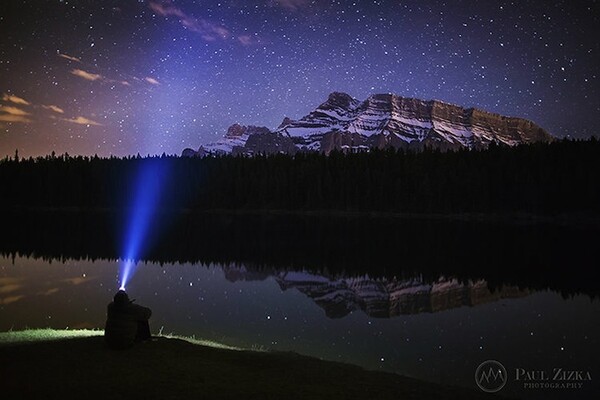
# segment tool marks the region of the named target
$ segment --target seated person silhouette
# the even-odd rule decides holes
[[[148,320],[153,312],[150,309],[133,303],[124,290],[119,290],[114,297],[114,301],[109,304],[107,308],[107,319],[105,327],[105,339],[111,349],[123,349],[131,347],[136,342],[152,339],[151,338],[150,330]]]

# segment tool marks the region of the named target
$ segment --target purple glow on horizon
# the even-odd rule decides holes
[[[587,138],[599,132],[600,42],[594,37],[598,22],[598,3],[591,0],[564,2],[520,1],[485,2],[472,0],[462,2],[405,0],[343,1],[274,0],[199,2],[194,0],[112,1],[110,6],[100,1],[76,2],[25,0],[0,8],[0,156],[12,156],[17,148],[21,157],[57,154],[116,156],[136,154],[180,154],[185,147],[195,148],[221,138],[233,123],[276,128],[286,116],[297,120],[315,109],[332,92],[340,90],[362,100],[375,93],[389,93],[426,100],[436,99],[468,108],[474,107],[503,115],[528,118],[554,135]]]

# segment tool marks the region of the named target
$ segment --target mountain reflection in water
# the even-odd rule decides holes
[[[430,381],[475,388],[474,371],[483,360],[499,360],[510,370],[519,367],[537,369],[557,367],[595,371],[600,347],[600,307],[596,274],[598,225],[557,220],[543,222],[525,219],[408,218],[379,216],[194,213],[157,213],[152,222],[151,242],[128,289],[132,297],[153,310],[152,331],[187,335],[241,347],[287,351],[389,371]],[[14,211],[1,217],[6,229],[0,231],[0,331],[34,328],[103,328],[106,306],[118,287],[118,270],[127,213],[98,210],[94,212],[67,211],[53,212]],[[537,394],[507,384],[502,394],[528,398]],[[549,398],[549,392],[539,392],[537,398]]]
[[[341,318],[356,310],[361,310],[371,317],[380,318],[388,318],[405,314],[414,314],[426,312],[435,312],[463,306],[474,306],[491,302],[506,298],[516,298],[528,295],[531,291],[513,286],[504,286],[491,291],[485,280],[481,280],[462,282],[456,279],[442,277],[432,282],[425,281],[422,276],[406,279],[372,278],[368,276],[331,278],[307,272],[293,271],[283,271],[270,274],[253,271],[249,271],[244,267],[224,267],[225,276],[230,282],[242,281],[263,280],[272,275],[282,290],[296,289],[310,298],[323,309],[329,318]]]
[[[128,290],[131,296],[152,309],[151,331],[193,336],[240,347],[287,351],[384,370],[436,382],[473,387],[473,374],[478,364],[487,359],[499,360],[508,368],[524,367],[541,368],[556,366],[594,370],[600,346],[600,303],[587,295],[562,296],[554,291],[503,283],[492,286],[484,279],[441,276],[431,279],[427,275],[405,273],[390,276],[313,270],[251,266],[244,263],[205,264],[201,263],[163,264],[141,262]],[[118,288],[118,260],[45,259],[17,256],[0,257],[0,331],[34,328],[102,328],[106,317],[106,306]],[[532,393],[518,392],[516,385],[507,386],[503,394],[529,397]],[[546,391],[537,398],[548,398]]]

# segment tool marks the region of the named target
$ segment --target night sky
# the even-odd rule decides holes
[[[390,93],[427,100],[434,99],[532,120],[556,136],[588,137],[600,131],[599,71],[600,67],[600,1],[415,1],[227,0],[218,1],[168,0],[75,1],[3,0],[0,4],[0,155],[38,156],[54,152],[85,155],[174,154],[220,138],[233,122],[276,128],[284,117],[299,118],[323,102],[331,91],[344,91],[361,100],[374,93]]]

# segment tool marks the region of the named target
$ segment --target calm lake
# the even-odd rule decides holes
[[[140,261],[127,289],[132,299],[153,309],[151,328],[156,333],[192,336],[247,348],[294,352],[389,371],[426,380],[476,388],[475,371],[484,360],[499,360],[506,368],[509,380],[500,394],[531,398],[579,398],[595,393],[600,351],[600,304],[592,275],[597,229],[526,223],[520,224],[431,221],[401,221],[311,217],[250,217],[222,216],[173,222],[166,230],[168,238],[157,239],[146,261]],[[0,263],[0,331],[50,327],[59,329],[103,328],[106,306],[117,289],[121,262],[112,250],[118,234],[111,234],[113,227],[97,219],[67,218],[27,221],[9,235],[4,233]],[[524,387],[524,371],[543,371],[550,375],[548,382],[582,384],[578,387],[546,388]],[[564,380],[553,382],[553,369],[590,372],[593,381]]]

